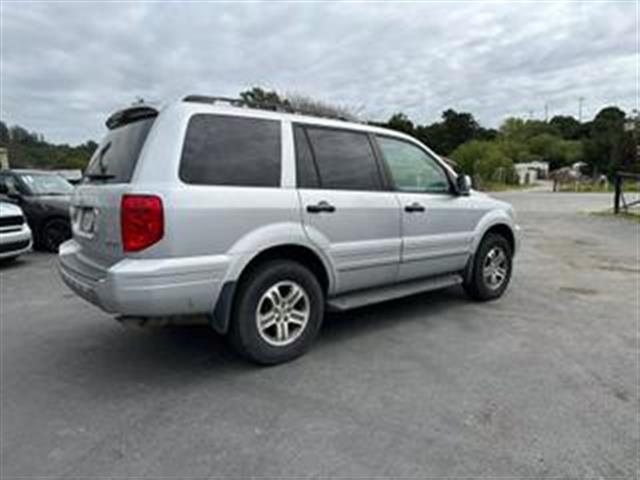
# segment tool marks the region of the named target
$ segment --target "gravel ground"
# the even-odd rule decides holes
[[[471,303],[457,287],[328,317],[315,349],[295,363],[261,369],[239,360],[216,335],[203,328],[141,330],[125,328],[69,292],[56,275],[54,256],[33,253],[0,270],[1,422],[1,477],[169,477],[400,476],[633,477],[638,470],[638,284],[640,277],[637,223],[582,212],[609,207],[610,194],[502,193],[517,209],[524,236],[512,285],[502,300],[485,304]]]

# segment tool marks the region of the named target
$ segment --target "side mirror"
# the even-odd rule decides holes
[[[469,176],[464,174],[460,174],[456,179],[456,184],[457,194],[465,196],[469,195],[472,187],[472,182]]]

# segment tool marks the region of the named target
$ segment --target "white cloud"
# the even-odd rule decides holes
[[[110,112],[138,96],[160,101],[189,93],[233,95],[253,85],[262,85],[282,91],[308,94],[327,101],[364,108],[372,118],[382,119],[399,110],[421,123],[435,121],[446,107],[472,112],[483,124],[495,126],[507,115],[542,114],[547,102],[552,114],[577,114],[577,97],[585,97],[585,116],[593,116],[603,105],[616,104],[628,110],[636,106],[636,2],[516,2],[268,3],[28,3],[3,1],[1,8],[1,113],[4,121],[44,133],[50,140],[75,143],[102,136],[103,121]]]

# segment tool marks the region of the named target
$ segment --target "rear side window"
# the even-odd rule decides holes
[[[280,121],[221,115],[199,114],[193,116],[189,122],[184,144],[179,174],[182,181],[192,184],[267,187],[280,187],[281,169]]]
[[[113,183],[126,183],[130,181],[140,153],[156,117],[148,117],[143,119],[122,125],[110,130],[94,153],[85,172],[84,182],[98,181]]]
[[[319,175],[321,188],[326,189],[359,190],[369,191],[382,189],[382,184],[372,147],[367,134],[363,133],[344,130],[310,127],[306,127],[306,129]]]

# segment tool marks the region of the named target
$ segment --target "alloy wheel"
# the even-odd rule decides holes
[[[256,320],[257,328],[261,338],[270,345],[280,347],[288,345],[297,340],[306,328],[310,315],[310,302],[307,293],[298,283],[291,281],[281,281],[266,290],[259,300],[256,312]]]

